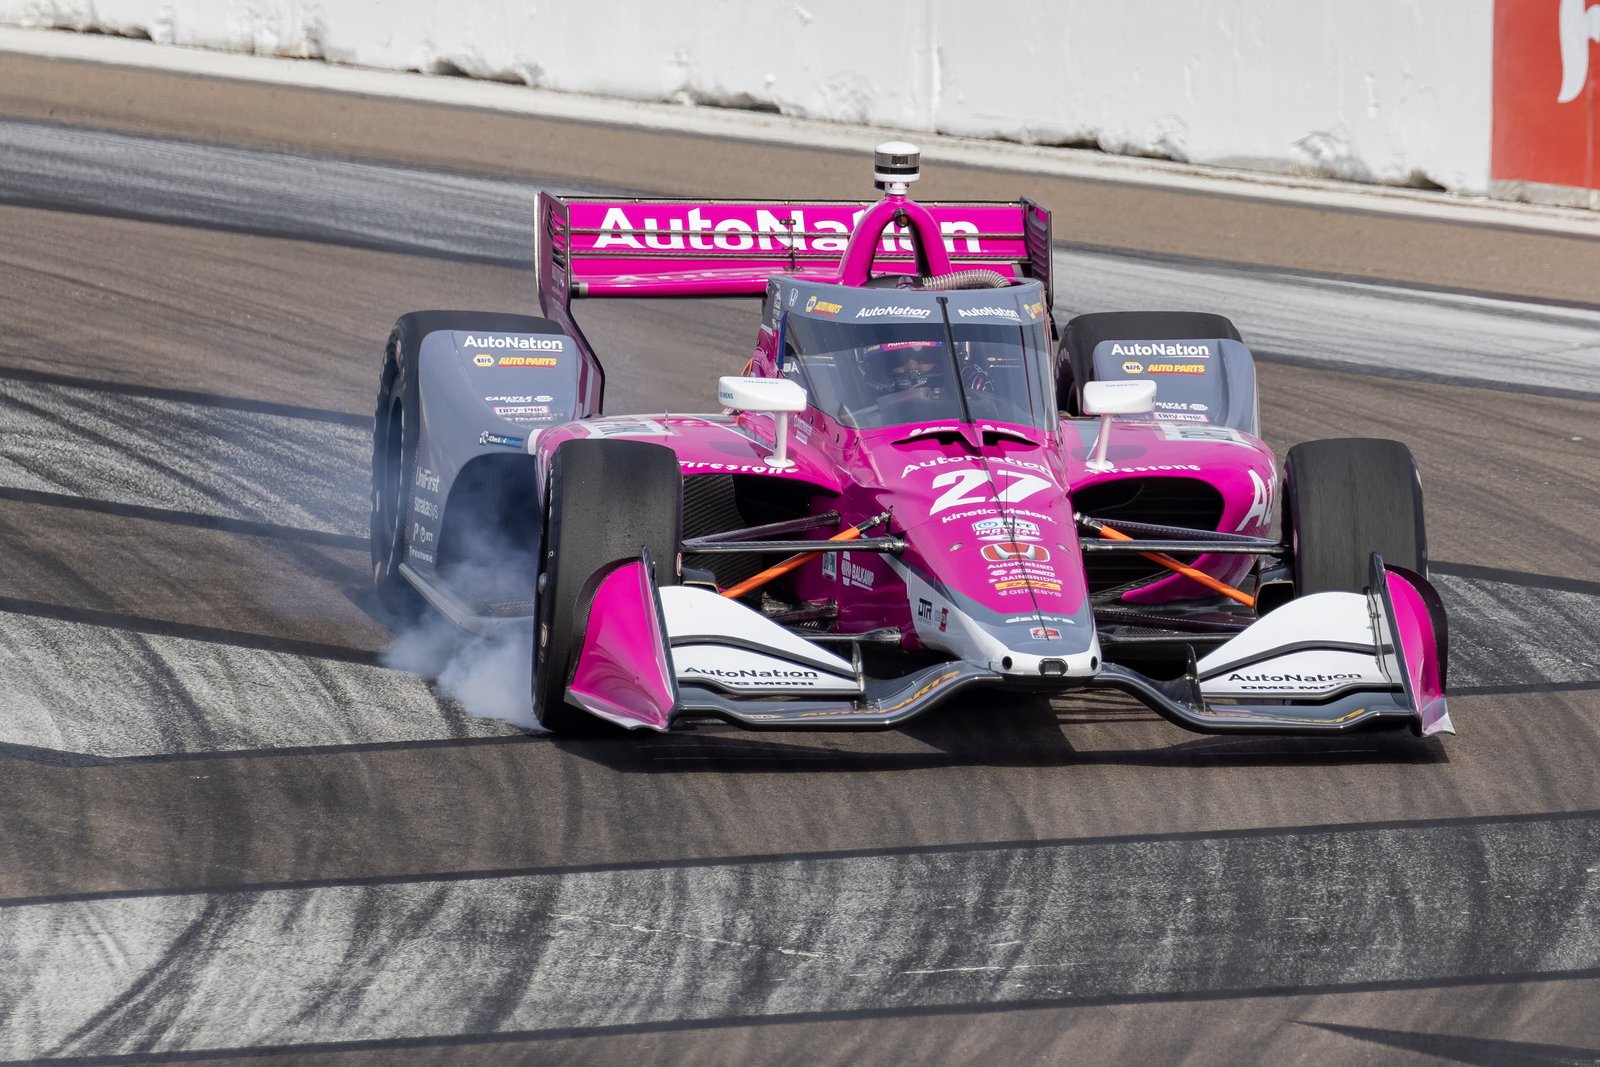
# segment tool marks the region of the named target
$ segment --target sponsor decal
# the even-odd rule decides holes
[[[1038,544],[1028,544],[1012,541],[985,544],[981,551],[983,558],[991,562],[1004,562],[1014,560],[1024,560],[1036,563],[1044,563],[1050,560],[1051,554],[1045,546]]]
[[[433,529],[413,520],[413,528],[410,540],[415,544],[423,545],[432,543],[435,539]]]
[[[1359,673],[1284,673],[1280,674],[1258,673],[1253,674],[1233,673],[1224,680],[1241,690],[1285,691],[1313,693],[1326,692],[1348,682],[1379,681],[1379,679],[1367,679]]]
[[[1179,471],[1190,471],[1197,472],[1202,469],[1199,465],[1191,464],[1167,464],[1163,465],[1153,465],[1126,467],[1119,467],[1108,473],[1141,473]]]
[[[941,608],[939,619],[938,630],[942,633],[947,631],[949,613],[950,609],[947,605],[946,607]]]
[[[1140,357],[1205,359],[1211,357],[1210,345],[1188,342],[1113,342],[1110,355],[1127,357],[1132,356]]]
[[[607,438],[619,436],[669,436],[673,432],[660,420],[619,417],[587,421],[584,425],[585,435],[591,438]]]
[[[490,336],[476,337],[469,334],[464,343],[464,347],[471,348],[500,349],[512,349],[526,351],[561,353],[565,351],[565,339],[552,337],[510,336]]]
[[[966,510],[939,518],[941,523],[946,523],[971,519],[984,516],[994,517],[994,509],[985,507]],[[1043,521],[1053,521],[1050,516],[1030,510],[1015,508],[1007,508],[1008,516],[1025,516],[1031,519]]]
[[[1156,400],[1155,406],[1158,410],[1167,411],[1180,411],[1207,412],[1209,409],[1206,404]]]
[[[994,588],[1001,591],[1031,589],[1058,592],[1062,589],[1058,582],[1025,578],[1014,580],[1002,581],[994,584]]]
[[[966,456],[945,456],[906,465],[901,474],[902,479],[917,470],[927,469],[951,464],[972,465],[975,461]],[[1008,457],[991,457],[988,462],[1025,468],[1048,474],[1048,469],[1044,464]]]
[[[1271,482],[1265,480],[1252,468],[1247,472],[1252,484],[1253,494],[1252,505],[1235,528],[1235,532],[1243,531],[1248,527],[1259,525],[1263,526],[1270,525],[1272,514],[1274,476]]]
[[[1192,427],[1167,425],[1161,427],[1163,437],[1170,441],[1183,441],[1238,445],[1246,447],[1252,447],[1240,432],[1229,427]]]
[[[427,518],[435,520],[440,519],[440,508],[436,503],[424,497],[413,495],[413,509],[415,513]]]
[[[1593,0],[1497,0],[1494,15],[1491,180],[1519,181],[1592,190],[1600,187],[1600,61],[1595,44],[1600,43],[1600,5]]]
[[[1042,318],[1045,313],[1043,301],[1036,301],[1022,305],[1025,311],[1028,315],[1030,319],[1036,321]]]
[[[414,468],[413,482],[414,486],[425,491],[436,493],[440,487],[440,476],[428,468]]]
[[[1061,635],[1059,630],[1054,628],[1038,626],[1030,629],[1030,637],[1035,640],[1052,640],[1059,639]]]
[[[789,294],[788,305],[792,309],[795,305],[798,298],[798,289],[792,289]]]
[[[896,305],[884,305],[886,306],[863,308],[857,311],[855,319],[869,319],[887,317],[899,317],[921,319],[927,318],[932,314],[930,309]]]
[[[1035,523],[1027,520],[989,517],[973,523],[972,529],[975,536],[981,540],[996,541],[1010,541],[1014,540],[1033,541],[1041,539],[1040,527]]]
[[[481,446],[493,445],[521,449],[525,443],[524,438],[493,433],[486,431],[479,434],[478,443]]]
[[[819,298],[815,295],[811,295],[808,299],[803,310],[810,312],[814,310],[817,304]]]
[[[919,598],[917,604],[917,617],[922,620],[932,622],[934,613],[932,604],[929,600]]]
[[[841,304],[824,300],[816,300],[814,309],[817,314],[832,316],[836,315],[843,309]]]
[[[842,552],[839,564],[839,573],[844,585],[867,590],[872,589],[875,581],[875,572],[852,561],[849,552]]]
[[[1144,363],[1132,360],[1122,363],[1122,370],[1129,375],[1138,375],[1143,373],[1144,369]]]
[[[1004,622],[1009,625],[1024,623],[1047,622],[1068,626],[1076,625],[1076,620],[1063,616],[1040,614],[1035,613],[1007,618]]]
[[[691,667],[686,669],[690,673],[705,675],[724,680],[767,679],[800,680],[820,678],[819,672],[814,670],[796,669],[789,670],[777,669],[734,669]]]
[[[1166,412],[1156,412],[1152,417],[1157,420],[1192,422],[1204,423],[1210,421],[1206,416],[1192,413]]]
[[[485,368],[494,366],[496,361],[493,355],[486,353],[480,353],[473,356],[473,361],[476,366]]]
[[[989,318],[996,317],[1019,323],[1021,319],[1017,312],[1010,309],[992,306],[984,306],[975,308],[961,308],[957,310],[958,316],[963,319],[972,318]]]
[[[608,206],[598,228],[593,249],[619,247],[640,250],[681,251],[844,252],[853,224],[837,219],[812,217],[808,220],[804,208],[787,206],[755,207],[753,221],[733,216],[715,221],[707,217],[707,208],[699,205],[679,214],[666,205],[650,205],[651,215],[630,216],[626,206]],[[947,251],[984,252],[976,221],[947,220],[939,222]],[[900,227],[887,229],[880,244],[884,251],[913,251],[908,237]],[[856,221],[865,213],[864,209],[853,214]]]
[[[1193,363],[1151,363],[1146,367],[1145,374],[1204,374],[1208,368],[1205,364]]]
[[[549,417],[551,409],[548,405],[511,405],[507,406],[497,406],[492,409],[494,414],[500,417],[509,418],[520,416]]]
[[[485,402],[492,404],[498,403],[515,404],[531,403],[535,401],[535,397],[531,395],[491,395],[484,398]],[[549,397],[538,398],[538,402],[543,403],[550,401]]]
[[[537,395],[533,397],[534,402],[543,404],[552,402],[554,398],[550,395],[547,394],[543,395]]]
[[[415,548],[411,548],[408,552],[408,558],[414,560],[426,563],[432,565],[435,561],[435,556],[431,553]]]
[[[497,367],[527,367],[546,368],[558,366],[559,362],[555,357],[522,356],[501,356],[498,360]]]
[[[822,572],[824,577],[831,580],[837,580],[838,568],[838,562],[836,554],[831,552],[822,554]]]
[[[778,468],[765,464],[743,464],[709,463],[687,460],[680,460],[680,467],[689,473],[706,473],[710,472],[752,474],[781,475],[789,472],[785,469]]]

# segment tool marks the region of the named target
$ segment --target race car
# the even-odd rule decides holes
[[[1085,314],[1055,328],[1050,215],[1038,203],[916,203],[908,189],[920,174],[916,148],[891,142],[874,155],[878,200],[765,202],[539,196],[536,240],[541,316],[433,311],[401,316],[385,348],[374,427],[371,541],[376,591],[398,616],[436,610],[471,632],[533,625],[532,705],[550,731],[669,727],[683,718],[712,717],[750,728],[895,726],[971,688],[1046,695],[1116,689],[1179,725],[1198,732],[1324,733],[1397,726],[1424,735],[1453,731],[1445,700],[1447,629],[1441,601],[1429,583],[1421,490],[1409,450],[1393,441],[1349,439],[1298,444],[1281,465],[1260,438],[1253,357],[1228,319],[1199,311]],[[721,377],[712,414],[604,415],[604,369],[571,311],[576,298],[761,296],[754,352],[742,374]]]

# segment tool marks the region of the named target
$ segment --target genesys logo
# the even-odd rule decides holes
[[[1590,42],[1600,43],[1600,3],[1589,7],[1584,0],[1561,0],[1558,16],[1558,34],[1562,75],[1557,97],[1557,103],[1565,104],[1576,100],[1583,91],[1588,81],[1590,72]]]

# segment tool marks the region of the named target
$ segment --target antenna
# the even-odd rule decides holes
[[[890,196],[906,196],[909,184],[918,180],[920,176],[920,149],[913,144],[895,141],[882,143],[876,146],[874,157],[874,178],[876,186]]]

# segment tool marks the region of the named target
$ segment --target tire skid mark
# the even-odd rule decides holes
[[[1600,904],[1591,859],[1600,849],[1600,821],[1590,814],[1480,823],[1057,845],[1018,850],[950,851],[623,869],[465,880],[127,897],[20,905],[5,910],[0,988],[17,1000],[13,1025],[0,1034],[0,1055],[19,1058],[61,1051],[102,1056],[237,1047],[243,1033],[260,1047],[742,1019],[758,1021],[820,1013],[1008,1005],[1067,998],[1155,998],[1315,988],[1325,990],[1589,974],[1600,947]],[[78,948],[100,930],[117,931],[118,955],[87,958]],[[121,1024],[160,1001],[159,1027]],[[1251,916],[1252,936],[1239,937],[1239,915]],[[139,977],[171,970],[170,985],[148,980]]]
[[[367,431],[359,427],[256,412],[232,412],[180,401],[100,393],[92,389],[0,379],[0,484],[35,492],[61,492],[118,503],[303,528],[321,534],[355,537],[365,533]]]
[[[464,716],[454,703],[439,700],[421,678],[371,665],[330,661],[284,652],[243,648],[189,638],[135,633],[46,618],[12,615],[0,629],[0,682],[9,697],[0,712],[0,745],[52,749],[92,757],[115,758],[351,744],[510,736],[518,731],[504,723]]]

